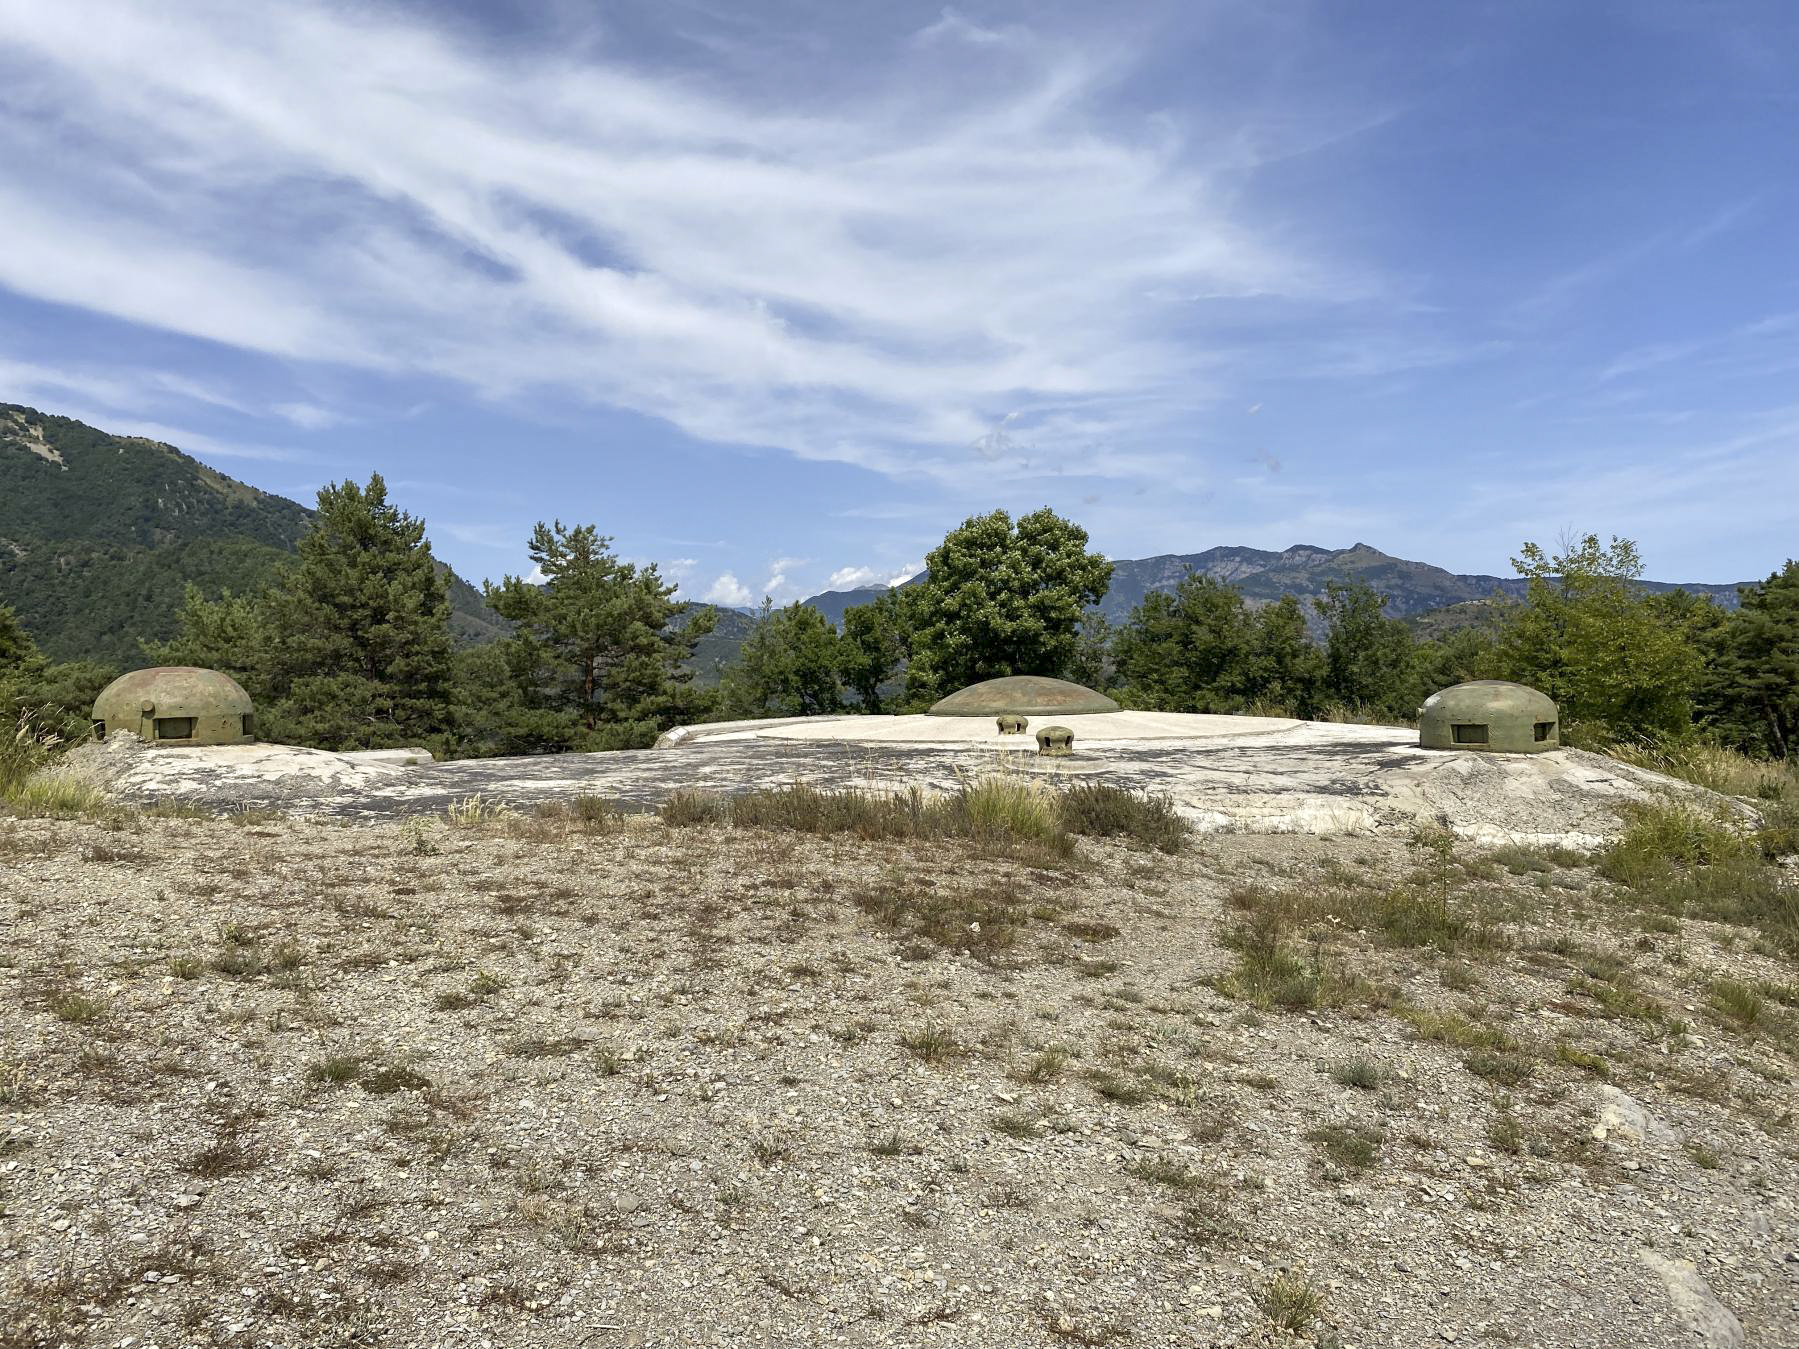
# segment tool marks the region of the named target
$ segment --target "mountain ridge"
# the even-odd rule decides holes
[[[1193,554],[1160,554],[1138,559],[1115,559],[1112,584],[1097,609],[1114,623],[1120,622],[1153,591],[1173,591],[1189,573],[1207,576],[1233,586],[1252,604],[1269,603],[1291,593],[1304,601],[1324,596],[1328,582],[1364,580],[1387,597],[1389,614],[1409,620],[1437,610],[1498,597],[1521,599],[1528,589],[1527,578],[1456,572],[1394,556],[1360,541],[1342,550],[1301,543],[1278,551],[1223,544]],[[880,597],[889,587],[875,586],[846,591],[826,591],[802,601],[840,625],[844,608]],[[1658,594],[1678,589],[1710,597],[1726,607],[1736,607],[1740,582],[1728,584],[1643,581],[1641,587]],[[908,587],[924,579],[922,573],[901,584]]]
[[[163,442],[110,433],[23,405],[0,403],[0,603],[10,603],[47,652],[58,659],[105,659],[127,665],[142,658],[137,642],[171,637],[185,586],[190,580],[209,593],[252,590],[292,554],[314,513],[304,505],[240,482]],[[1519,598],[1528,586],[1524,578],[1460,573],[1394,556],[1361,541],[1339,550],[1303,542],[1278,551],[1223,544],[1195,553],[1115,560],[1112,584],[1098,611],[1117,624],[1150,593],[1173,590],[1189,572],[1232,584],[1254,606],[1292,593],[1305,602],[1323,595],[1329,582],[1363,580],[1388,597],[1388,612],[1427,632],[1490,619],[1495,597]],[[494,639],[508,630],[475,588],[440,561],[450,586],[454,628],[465,644]],[[705,639],[694,663],[704,679],[714,678],[751,630],[753,615],[716,606],[719,630]],[[801,601],[840,626],[845,609],[877,599],[889,586],[822,591]],[[1734,608],[1738,586],[1688,582],[1680,587]],[[1646,581],[1643,588],[1658,592],[1676,589],[1678,583]],[[920,584],[923,572],[900,585]],[[1308,623],[1319,625],[1308,602]]]

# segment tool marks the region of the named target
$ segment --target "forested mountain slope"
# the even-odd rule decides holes
[[[214,596],[226,587],[241,593],[255,589],[294,548],[312,517],[307,507],[232,479],[169,445],[143,438],[110,435],[80,422],[16,405],[0,404],[0,603],[10,604],[46,653],[58,659],[96,659],[124,665],[142,662],[138,641],[169,638],[188,581]],[[451,573],[451,598],[458,635],[471,642],[499,635],[503,628],[474,588]]]

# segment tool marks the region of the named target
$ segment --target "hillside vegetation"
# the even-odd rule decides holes
[[[310,509],[224,475],[169,445],[144,438],[111,435],[74,420],[0,403],[0,595],[47,654],[60,660],[95,660],[124,666],[143,663],[139,643],[172,637],[187,584],[213,596],[228,588],[240,594],[259,588],[294,551],[313,520]],[[451,574],[452,626],[463,641],[490,640],[504,630],[473,587]]]

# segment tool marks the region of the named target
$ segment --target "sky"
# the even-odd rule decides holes
[[[623,558],[654,563],[691,598],[743,605],[904,577],[969,514],[1050,507],[1083,525],[1108,556],[1361,543],[1463,572],[1506,573],[1521,544],[1592,532],[1636,539],[1655,579],[1724,582],[1765,577],[1799,546],[1799,5],[1787,0],[1155,0],[910,3],[905,0],[441,0],[434,4],[211,0],[0,0],[0,398],[177,445],[237,478],[306,502],[325,483],[382,472],[397,503],[426,519],[436,551],[472,580],[530,573],[525,541],[537,520],[595,524]]]

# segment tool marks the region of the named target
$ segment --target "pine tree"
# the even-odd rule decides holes
[[[269,701],[262,717],[284,737],[328,748],[375,748],[414,744],[436,737],[448,726],[452,644],[447,583],[431,553],[422,521],[389,504],[384,480],[376,473],[365,488],[349,481],[321,489],[312,529],[299,541],[299,562],[283,569],[261,602],[255,636],[260,648],[249,657],[252,694]]]
[[[508,669],[526,712],[538,719],[538,749],[604,749],[648,746],[659,731],[680,721],[699,719],[707,709],[707,699],[691,686],[692,675],[685,663],[716,621],[709,612],[694,614],[692,604],[673,600],[675,586],[663,583],[654,564],[641,568],[617,559],[592,524],[566,528],[559,522],[536,525],[528,549],[536,570],[533,581],[511,576],[485,589],[489,605],[516,626],[516,636],[501,643]]]
[[[0,685],[21,685],[40,676],[48,662],[11,607],[0,605]]]
[[[151,664],[211,668],[233,676],[255,699],[261,692],[259,674],[268,640],[264,625],[264,597],[236,595],[227,589],[217,600],[208,600],[198,586],[188,583],[178,618],[177,634],[167,641],[139,643]]]
[[[46,657],[10,607],[0,605],[0,739],[10,735],[20,715],[28,712],[39,727],[69,741],[85,738],[90,722],[91,708],[100,691],[120,672],[114,667],[91,661],[53,663]]]
[[[1731,615],[1723,631],[1714,694],[1727,725],[1741,744],[1785,758],[1799,753],[1799,562],[1789,561],[1765,581],[1742,589],[1740,608]]]

